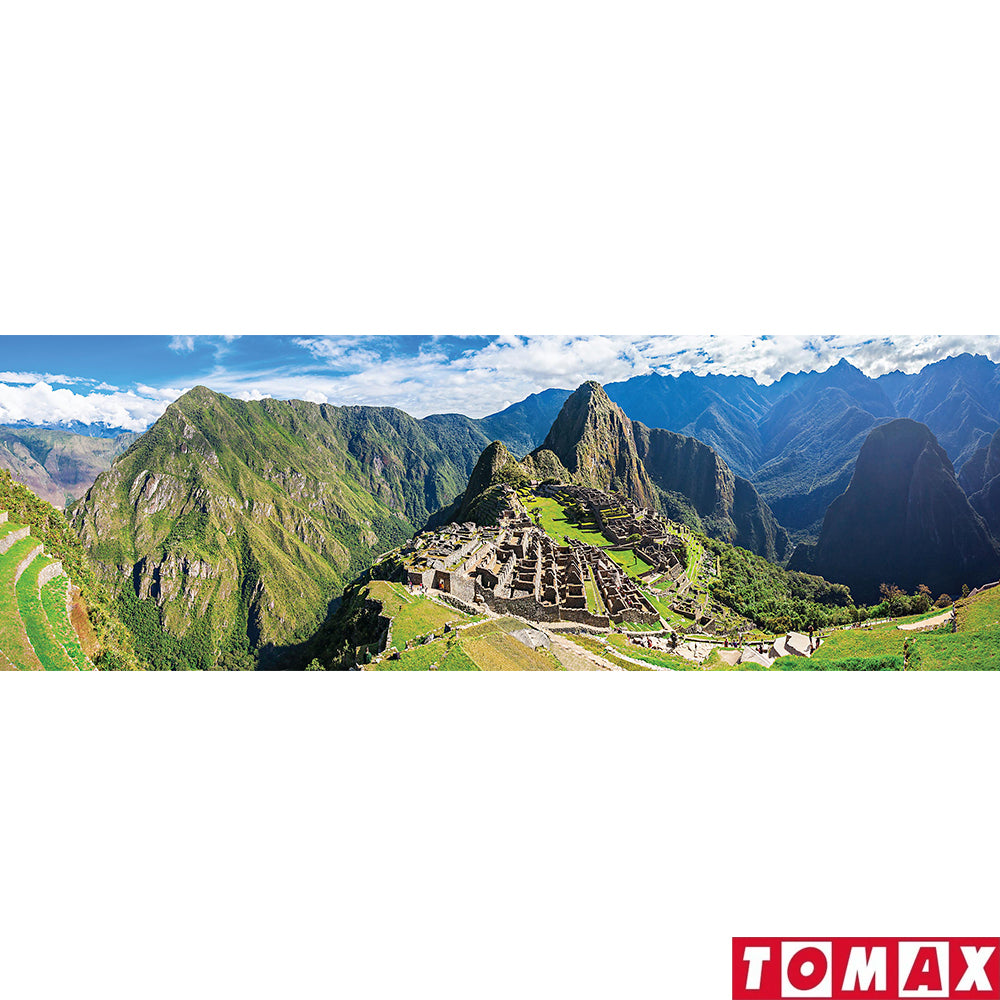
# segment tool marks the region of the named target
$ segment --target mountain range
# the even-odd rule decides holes
[[[418,420],[397,409],[272,400],[241,402],[199,386],[178,399],[145,434],[100,438],[22,427],[0,430],[0,464],[47,499],[69,504],[70,521],[88,549],[102,588],[116,593],[141,656],[168,660],[164,644],[184,642],[184,662],[196,666],[269,665],[317,630],[350,580],[427,524],[490,519],[517,483],[554,478],[619,493],[711,537],[852,587],[858,600],[872,600],[882,582],[952,591],[998,575],[1000,557],[1000,368],[985,358],[966,355],[933,364],[913,376],[895,372],[873,380],[845,361],[825,372],[793,373],[765,387],[741,376],[648,375],[605,386],[590,381],[573,390],[550,388],[484,418],[438,413]]]

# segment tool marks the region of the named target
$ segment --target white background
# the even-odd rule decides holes
[[[240,4],[8,4],[0,26],[0,333],[997,333],[998,9],[995,4]],[[997,875],[983,848],[992,832],[995,679],[991,676],[846,677],[733,675],[401,677],[308,676],[5,677],[1,699],[0,984],[14,997],[265,997],[728,997],[731,935],[996,935]]]

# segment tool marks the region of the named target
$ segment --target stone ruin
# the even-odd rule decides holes
[[[411,586],[437,590],[472,604],[482,604],[499,613],[515,614],[534,621],[569,621],[605,627],[613,623],[659,624],[659,614],[646,599],[637,585],[602,549],[578,542],[560,546],[526,517],[515,516],[502,519],[498,526],[453,525],[418,535],[404,552],[406,582]],[[588,608],[586,585],[591,578],[608,614],[599,614]]]

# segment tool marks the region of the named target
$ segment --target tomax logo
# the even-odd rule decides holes
[[[811,938],[734,938],[732,956],[732,1000],[784,1000],[788,998],[829,998],[833,1000],[928,998],[955,1000],[962,998],[1000,998],[1000,938]]]

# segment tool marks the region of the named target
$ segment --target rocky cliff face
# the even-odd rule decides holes
[[[665,495],[663,506],[669,510],[669,495],[684,497],[693,506],[707,534],[726,542],[745,548],[776,562],[785,560],[792,553],[788,536],[750,482],[736,475],[713,449],[695,439],[659,429],[650,429],[635,421],[633,428],[638,455],[653,482]]]
[[[969,496],[971,505],[984,519],[995,538],[1000,539],[1000,430],[993,435],[987,446],[977,450],[963,468],[960,477],[960,483]]]
[[[528,472],[549,473],[557,468],[552,460],[553,456],[576,482],[604,490],[621,490],[644,506],[657,506],[656,491],[638,456],[631,422],[617,405],[612,402],[597,382],[587,382],[580,386],[565,402],[542,445],[524,461]]]
[[[438,419],[427,423],[390,408],[344,407],[267,400],[243,403],[199,387],[184,396],[96,482],[72,514],[73,525],[90,549],[103,580],[117,587],[126,587],[141,600],[154,602],[164,629],[181,637],[198,628],[206,631],[217,661],[229,651],[279,647],[299,640],[317,627],[344,586],[381,554],[404,541],[464,485],[484,444],[480,431]]]
[[[996,578],[1000,570],[1000,550],[983,520],[970,504],[958,482],[950,461],[927,426],[908,419],[897,419],[873,429],[864,443],[848,490],[829,506],[817,546],[799,546],[788,568],[805,569],[849,586],[857,601],[877,601],[881,583],[897,584],[910,592],[923,582],[935,593],[957,593],[966,582],[971,588]]]

